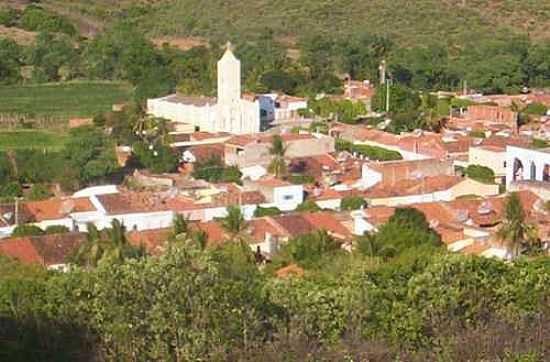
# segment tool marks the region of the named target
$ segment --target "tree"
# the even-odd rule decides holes
[[[68,258],[70,262],[89,268],[96,267],[103,256],[107,246],[102,237],[101,233],[93,223],[89,223],[86,225],[87,229],[86,241]]]
[[[312,266],[323,257],[340,249],[340,244],[333,239],[325,230],[321,229],[312,233],[303,235],[290,240],[282,249],[280,253],[282,259],[289,259],[286,261],[295,263],[306,268]]]
[[[7,198],[12,199],[17,197],[21,197],[23,193],[21,185],[17,182],[13,181],[15,182],[9,182],[1,186],[0,187],[0,198]]]
[[[504,216],[504,221],[497,233],[497,235],[502,241],[507,242],[512,254],[512,257],[518,257],[523,251],[528,251],[534,248],[538,242],[538,238],[537,231],[535,226],[526,222],[525,217],[525,213],[518,193],[513,192],[508,195],[506,200]]]
[[[240,235],[247,227],[247,222],[245,221],[244,216],[239,206],[228,206],[227,209],[227,215],[222,221],[222,225],[225,230],[234,236]]]
[[[14,84],[20,81],[21,79],[22,52],[20,46],[11,39],[0,38],[0,83],[5,85]]]
[[[148,169],[154,173],[167,173],[175,171],[179,162],[171,147],[163,144],[159,142],[148,144],[144,142],[138,142],[133,145],[133,153],[140,165]]]
[[[375,243],[386,247],[390,247],[394,249],[396,255],[412,249],[424,246],[432,247],[441,245],[441,239],[439,235],[432,230],[424,214],[416,209],[412,208],[397,208],[387,223],[381,226],[375,236]]]
[[[274,174],[277,178],[281,177],[286,174],[288,170],[285,158],[285,154],[287,149],[281,136],[279,135],[274,135],[272,138],[272,142],[269,151],[272,156],[272,160],[269,166],[269,171]]]
[[[86,183],[106,176],[114,172],[118,167],[114,151],[114,146],[105,135],[95,128],[87,126],[73,129],[70,132],[71,137],[69,142],[65,145],[64,155],[70,168],[78,171],[78,181]]]
[[[44,185],[40,184],[34,184],[31,189],[30,196],[29,194],[29,199],[34,201],[47,199],[52,196],[52,194],[48,188]]]
[[[78,55],[70,38],[60,35],[57,36],[50,33],[40,33],[32,46],[28,57],[30,62],[33,66],[33,79],[38,82],[58,81],[62,79],[69,79],[73,77],[76,72],[75,68],[78,61],[77,57]]]
[[[358,238],[356,243],[357,247],[357,251],[366,256],[371,257],[381,257],[387,259],[393,257],[397,254],[397,250],[393,246],[389,245],[384,245],[377,239],[375,234],[368,233]]]
[[[224,167],[222,160],[218,157],[214,156],[205,161],[197,162],[193,166],[193,172],[192,176],[197,179],[203,179],[209,182],[232,182],[240,184],[242,175],[238,167],[234,166]]]

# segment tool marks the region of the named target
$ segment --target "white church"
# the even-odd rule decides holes
[[[256,133],[260,131],[260,103],[258,97],[241,97],[241,64],[232,52],[230,43],[228,43],[224,54],[217,64],[217,98],[209,97],[193,97],[174,94],[160,98],[147,100],[148,113],[156,117],[161,117],[177,123],[194,126],[194,130],[212,132],[225,132],[236,134]]]

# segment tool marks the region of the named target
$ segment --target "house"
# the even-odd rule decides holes
[[[362,126],[358,126],[338,124],[330,130],[329,134],[336,138],[340,138],[358,145],[366,145],[379,147],[399,152],[404,160],[437,159],[447,159],[462,154],[466,154],[470,146],[474,141],[471,137],[463,135],[459,133],[451,133],[441,134],[419,130],[414,132],[400,135],[396,135],[383,131]]]
[[[264,178],[256,181],[245,181],[245,187],[250,190],[259,191],[265,198],[266,204],[262,205],[268,207],[276,207],[283,211],[288,211],[295,210],[297,206],[303,202],[304,198],[304,190],[302,185],[295,185],[289,182],[274,178]]]
[[[443,242],[450,251],[460,252],[469,255],[477,255],[487,257],[508,258],[509,254],[502,242],[495,237],[495,233],[504,216],[506,198],[503,195],[479,199],[463,199],[446,202],[437,202],[413,204],[406,206],[422,211],[430,225],[441,237]],[[366,232],[376,231],[379,226],[387,222],[395,211],[395,207],[379,206],[361,210],[357,210],[352,213],[354,224],[354,235],[362,235]],[[522,206],[530,222],[536,222],[536,218],[541,216],[536,206],[539,200],[532,192],[523,191],[519,193]]]
[[[468,158],[468,165],[478,165],[489,168],[495,172],[495,181],[505,184],[506,170],[506,151],[504,147],[480,145],[482,146],[470,147]]]
[[[299,118],[299,111],[309,108],[306,98],[295,97],[273,93],[271,94],[263,94],[258,96],[260,107],[262,125],[270,125]]]
[[[467,113],[467,117],[471,119],[477,120],[481,120],[490,122],[495,123],[504,124],[514,129],[517,127],[518,113],[513,111],[508,108],[498,106],[484,105],[477,104],[468,106]]]
[[[370,162],[362,164],[361,178],[362,182],[361,186],[365,188],[371,187],[379,183],[386,185],[392,185],[404,179],[418,179],[424,177],[430,177],[443,175],[448,176],[454,175],[453,163],[449,160],[426,159],[420,160],[407,160],[383,162]]]
[[[225,144],[225,163],[228,165],[234,165],[243,168],[259,165],[266,166],[271,162],[272,158],[270,151],[273,136],[265,134],[250,134],[231,137]],[[334,138],[319,134],[302,133],[298,134],[292,133],[280,134],[286,149],[285,158],[291,159],[297,157],[303,157],[319,155],[334,152],[335,149]]]
[[[463,178],[456,176],[443,176],[438,176],[424,177],[416,179],[403,179],[392,184],[386,184],[380,183],[364,191],[358,192],[351,192],[352,195],[356,195],[364,198],[370,206],[390,206],[407,205],[426,202],[449,201],[465,196],[489,196],[498,195],[499,191],[498,185],[492,185],[486,184],[467,178]]]
[[[259,218],[255,218],[246,222],[245,230],[238,236],[250,246],[251,250],[260,254],[266,259],[271,259],[274,254],[278,251],[282,242],[288,240],[290,235],[275,222],[273,218],[269,217],[263,217]],[[207,237],[207,246],[214,247],[235,240],[235,236],[226,231],[218,220],[217,221],[204,222],[191,225],[191,230],[198,230],[204,232]]]
[[[79,248],[81,244],[85,242],[86,236],[84,233],[72,232],[71,233],[51,234],[46,235],[11,238],[5,239],[0,242],[0,254],[17,260],[25,264],[30,264],[41,265],[49,269],[67,271],[67,258]]]

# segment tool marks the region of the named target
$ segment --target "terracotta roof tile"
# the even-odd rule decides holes
[[[25,202],[22,206],[33,218],[33,220],[37,221],[61,219],[67,217],[70,213],[79,212],[85,212],[96,211],[96,209],[87,197],[83,198],[51,199],[39,201],[33,201]]]
[[[172,232],[172,228],[163,228],[161,229],[157,229],[138,231],[132,231],[128,233],[128,241],[133,245],[137,247],[144,246],[147,252],[152,255],[159,255],[163,253],[165,249],[165,244]]]
[[[53,234],[29,237],[15,238],[5,239],[0,242],[0,253],[13,258],[17,259],[22,262],[28,264],[39,264],[45,266],[64,264],[67,257],[73,252],[85,241],[86,235],[83,233],[62,233],[60,234]]]

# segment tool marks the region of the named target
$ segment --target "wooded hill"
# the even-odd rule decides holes
[[[300,38],[320,34],[342,37],[359,32],[386,35],[403,45],[408,44],[414,45],[435,41],[443,41],[451,45],[459,46],[485,39],[506,38],[518,33],[536,38],[549,38],[550,2],[535,0],[395,0],[281,0],[277,1],[263,0],[151,0],[147,1],[109,0],[43,0],[41,4],[67,16],[79,24],[99,28],[119,18],[132,18],[150,36],[201,36],[209,38],[243,37],[249,39],[265,28],[270,28],[280,37]]]

